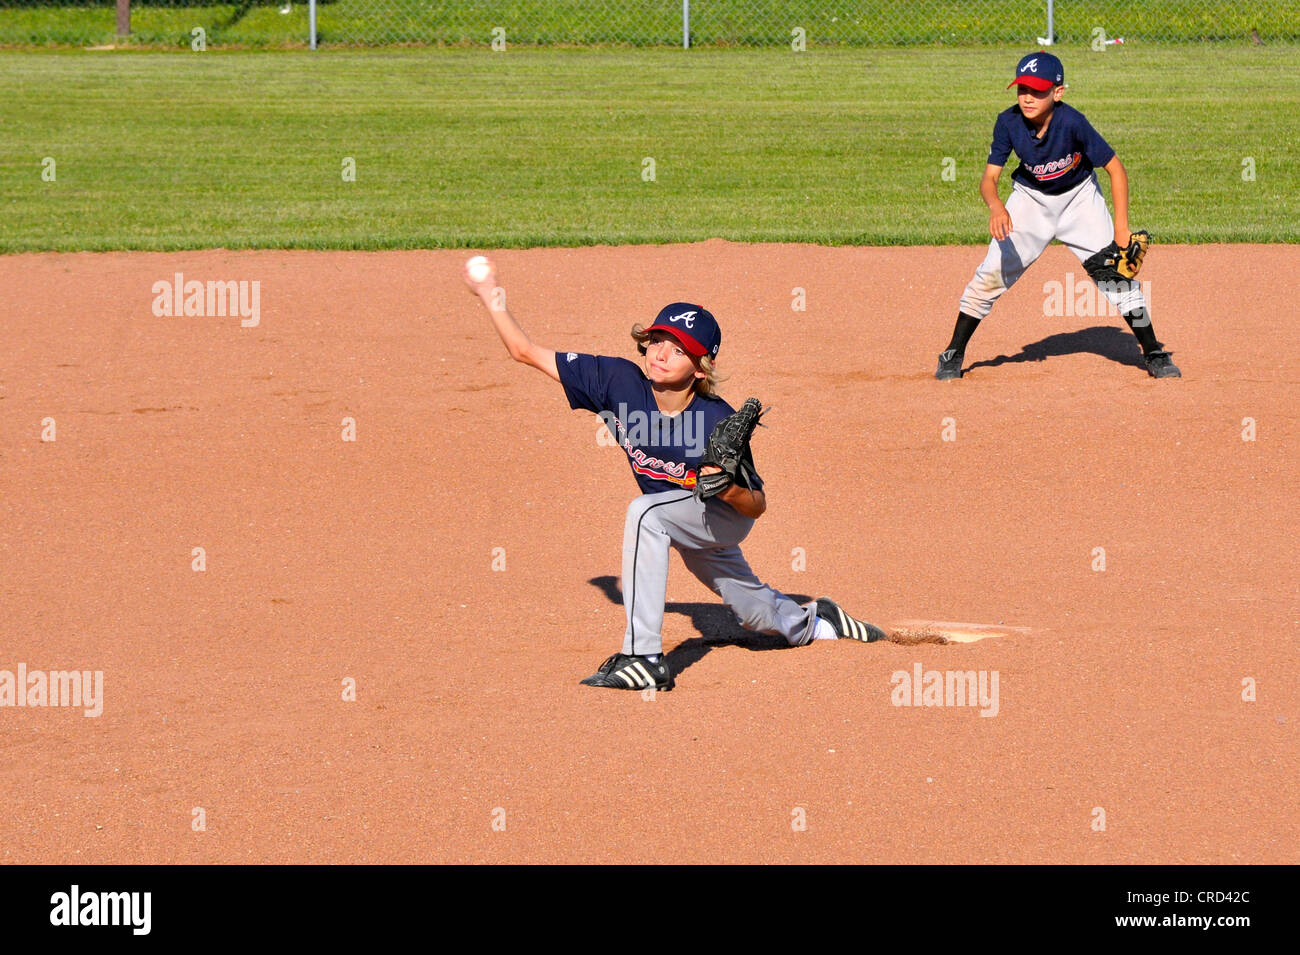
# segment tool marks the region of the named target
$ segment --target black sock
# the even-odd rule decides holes
[[[964,354],[965,349],[972,335],[981,320],[963,313],[959,313],[955,326],[953,336],[947,350],[955,350],[959,353]]]
[[[1149,316],[1149,312],[1144,308],[1140,308],[1123,316],[1126,322],[1137,338],[1145,357],[1153,352],[1163,350],[1163,346],[1156,339]]]

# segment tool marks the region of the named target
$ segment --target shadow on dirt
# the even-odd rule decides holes
[[[1131,331],[1113,326],[1095,326],[1087,329],[1051,335],[1037,342],[1024,346],[1018,354],[1010,356],[1001,355],[993,359],[974,362],[965,367],[967,372],[981,367],[996,367],[1003,364],[1036,361],[1044,361],[1050,357],[1084,353],[1092,353],[1120,364],[1145,369],[1137,342]]]

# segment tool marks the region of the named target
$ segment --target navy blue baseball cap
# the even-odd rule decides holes
[[[664,307],[658,314],[653,324],[647,328],[647,332],[658,329],[673,335],[687,352],[698,358],[707,355],[712,359],[716,358],[721,342],[721,331],[713,315],[701,306],[683,302],[677,302]]]
[[[1025,85],[1038,90],[1049,90],[1055,86],[1064,84],[1063,65],[1057,57],[1043,51],[1023,56],[1017,65],[1015,79],[1007,86]]]

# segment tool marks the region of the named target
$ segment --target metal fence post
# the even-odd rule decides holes
[[[689,49],[690,43],[690,0],[683,0],[683,49]]]
[[[309,0],[309,47],[312,51],[317,49],[316,6],[316,0]]]

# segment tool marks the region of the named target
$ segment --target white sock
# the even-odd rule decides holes
[[[834,629],[828,621],[818,616],[814,629],[813,640],[838,639],[838,636]]]
[[[660,658],[660,654],[647,654],[646,659],[653,663],[659,662]]]

